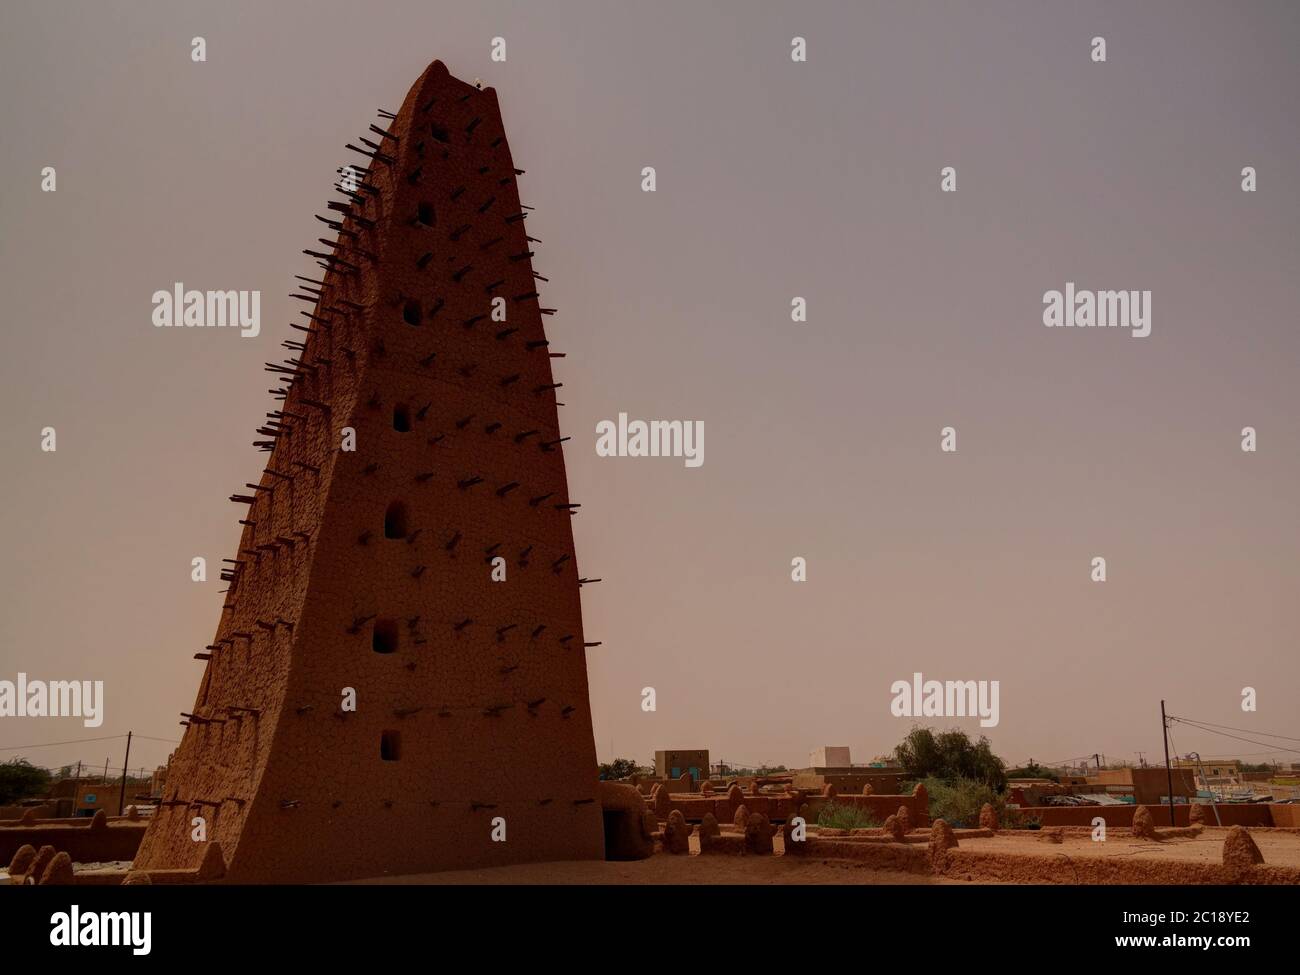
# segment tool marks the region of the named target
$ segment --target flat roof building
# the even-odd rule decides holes
[[[1170,770],[1165,767],[1149,767],[1100,770],[1088,776],[1088,783],[1106,787],[1100,791],[1115,795],[1132,795],[1135,803],[1139,805],[1156,805],[1167,800],[1169,793]],[[1197,796],[1197,789],[1190,769],[1174,767],[1172,771],[1173,793],[1176,801],[1180,798],[1186,800]]]
[[[850,748],[846,746],[821,746],[811,752],[809,758],[809,768],[842,768],[846,769],[851,767]]]
[[[656,750],[655,755],[655,772],[658,779],[677,779],[684,773],[689,773],[692,779],[697,782],[701,779],[709,777],[709,750]]]
[[[1179,759],[1174,761],[1175,767],[1192,770],[1200,786],[1207,789],[1214,786],[1223,786],[1238,785],[1243,781],[1240,761],[1236,759]]]

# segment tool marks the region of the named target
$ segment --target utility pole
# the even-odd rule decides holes
[[[1144,752],[1140,751],[1136,752],[1139,758],[1139,764],[1141,768],[1146,768],[1147,764],[1144,756]]]
[[[1102,769],[1102,765],[1101,758],[1099,753],[1094,753],[1093,757],[1096,762],[1097,766],[1097,770],[1099,773]]]
[[[118,815],[121,816],[123,812],[126,786],[128,772],[129,754],[132,735],[132,731],[128,731],[124,761],[123,775],[119,800],[119,808]]]
[[[1162,698],[1161,705],[1162,731],[1167,774],[1169,807],[1171,822],[1171,826],[1175,826],[1174,802],[1172,770],[1169,757],[1168,724],[1165,707],[1165,702]]]

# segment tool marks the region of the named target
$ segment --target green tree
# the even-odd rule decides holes
[[[974,743],[962,729],[952,729],[938,733],[927,727],[915,726],[894,750],[894,758],[903,768],[906,778],[917,780],[934,777],[948,781],[965,779],[983,783],[996,792],[1004,791],[1007,779],[1005,765],[1002,760],[992,753],[991,744],[983,735]]]
[[[12,804],[28,798],[44,795],[48,790],[50,775],[45,769],[34,766],[25,759],[19,758],[0,764],[0,804]]]
[[[637,772],[637,765],[632,759],[616,758],[610,763],[603,763],[599,765],[600,780],[619,780],[629,777]]]

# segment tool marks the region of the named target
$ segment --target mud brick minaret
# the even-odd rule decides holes
[[[311,882],[546,860],[600,858],[603,839],[575,552],[553,378],[528,233],[495,92],[455,80],[436,60],[413,86],[396,116],[387,112],[348,148],[358,153],[358,178],[317,216],[328,232],[309,250],[323,271],[301,279],[295,297],[304,302],[285,360],[266,364],[281,386],[257,443],[269,459],[262,477],[234,495],[243,527],[238,550],[226,563],[227,599],[213,643],[196,655],[206,667],[159,809],[138,852],[136,869],[196,868],[212,852],[191,837],[194,817],[206,819],[208,840],[219,843],[229,882]],[[506,842],[493,842],[494,818],[505,819]],[[356,710],[344,708],[346,687],[355,690]]]

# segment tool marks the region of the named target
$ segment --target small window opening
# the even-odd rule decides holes
[[[386,619],[375,621],[372,640],[373,652],[385,654],[393,653],[397,650],[398,642],[398,629],[396,620]]]
[[[405,538],[408,533],[408,522],[406,505],[400,501],[394,501],[389,506],[385,514],[384,523],[384,538],[394,539]]]

